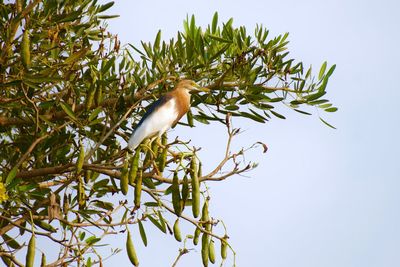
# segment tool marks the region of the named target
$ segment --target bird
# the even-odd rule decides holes
[[[185,80],[180,80],[173,90],[167,93],[148,107],[146,112],[137,125],[129,139],[128,144],[128,150],[133,151],[141,144],[143,140],[157,136],[160,137],[169,129],[175,126],[182,117],[189,111],[191,95],[190,93],[199,91],[208,92],[209,88],[202,87],[192,80],[183,79]]]

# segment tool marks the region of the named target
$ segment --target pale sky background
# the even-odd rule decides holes
[[[233,177],[223,182],[209,183],[211,190],[211,215],[222,219],[227,226],[231,242],[237,253],[237,266],[270,267],[391,267],[400,266],[400,166],[399,162],[400,136],[399,102],[400,90],[398,82],[400,53],[399,20],[400,3],[394,0],[368,1],[255,1],[180,1],[118,1],[108,13],[119,14],[120,18],[109,21],[109,31],[118,34],[123,43],[140,44],[140,40],[153,41],[158,29],[162,30],[164,39],[168,40],[183,28],[182,23],[186,15],[195,14],[198,24],[204,26],[211,22],[214,12],[219,11],[220,22],[233,17],[235,26],[245,25],[250,33],[258,22],[270,29],[270,37],[289,31],[289,48],[292,56],[317,70],[323,61],[338,65],[328,85],[328,97],[340,110],[335,114],[320,114],[339,129],[333,130],[321,123],[317,116],[303,116],[289,110],[284,112],[288,120],[275,119],[268,123],[262,124],[237,119],[232,123],[246,131],[234,142],[237,149],[260,140],[268,144],[269,150],[265,155],[259,149],[248,155],[246,159],[259,162],[259,167],[245,177]],[[150,224],[146,225],[149,247],[144,248],[139,236],[134,237],[141,267],[156,266],[171,266],[180,246],[172,236],[166,236]],[[170,132],[203,147],[204,168],[209,169],[221,158],[226,130],[219,124],[189,128],[179,126]],[[201,266],[200,245],[195,250],[184,256],[177,266]],[[128,266],[128,259],[124,251],[106,261],[105,266]],[[109,239],[113,246],[125,249],[125,235]],[[137,236],[137,227],[133,226],[131,231]],[[231,259],[225,266],[232,266]]]

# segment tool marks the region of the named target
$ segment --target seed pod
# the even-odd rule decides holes
[[[94,86],[91,86],[89,89],[89,90],[86,97],[85,105],[85,109],[86,111],[90,110],[91,106],[92,107],[94,100],[96,89]]]
[[[153,159],[157,159],[158,155],[159,145],[159,137],[158,137],[154,140],[153,140],[152,144],[151,149],[153,153],[152,152],[152,157]]]
[[[26,257],[26,267],[33,267],[35,254],[35,236],[33,233],[29,241],[28,246]]]
[[[46,264],[46,257],[44,253],[42,253],[41,261],[41,265],[39,266],[44,267]]]
[[[80,143],[80,148],[79,155],[77,161],[76,167],[78,175],[81,172],[84,162],[85,153],[84,148],[81,142]]]
[[[23,35],[21,45],[21,57],[22,63],[26,69],[29,69],[31,64],[30,45],[30,39],[28,30],[25,29]]]
[[[224,237],[221,241],[221,255],[222,259],[226,259],[227,257],[227,247],[228,247],[226,239],[228,238]]]
[[[81,209],[85,208],[86,201],[86,197],[84,187],[83,182],[81,177],[79,177],[78,184],[78,199],[79,209]]]
[[[202,177],[202,164],[203,163],[199,162],[198,171],[198,176],[199,178]]]
[[[175,239],[179,242],[183,241],[182,240],[181,234],[179,226],[179,219],[177,219],[174,224],[173,229]]]
[[[161,140],[162,144],[164,147],[161,153],[159,154],[158,159],[158,167],[160,172],[162,173],[164,171],[166,163],[167,158],[167,154],[168,150],[166,146],[167,144],[167,138],[166,134],[163,134]]]
[[[196,157],[194,154],[191,161],[190,175],[191,174],[192,197],[192,209],[193,215],[196,219],[199,215],[200,209],[200,186],[197,174],[197,162]]]
[[[124,195],[127,195],[129,186],[128,181],[129,183],[128,174],[128,167],[129,161],[127,160],[125,160],[124,165],[121,171],[120,185],[121,191]]]
[[[151,149],[148,148],[148,145],[150,145],[149,140],[148,138],[147,141],[144,142],[145,145],[143,145],[143,152],[145,155],[145,157],[143,161],[142,168],[144,169],[150,166],[152,157],[152,154]]]
[[[194,127],[193,119],[193,115],[191,111],[189,110],[187,113],[187,120],[188,124],[190,127]]]
[[[65,194],[64,193],[63,200],[63,213],[66,214],[67,214],[68,211],[70,206],[69,205],[69,200],[67,195]]]
[[[201,229],[198,227],[197,226],[194,233],[193,244],[195,245],[199,244],[198,243],[201,232]]]
[[[203,227],[208,231],[212,230],[211,229],[211,224],[209,223],[210,219],[208,209],[208,203],[207,199],[204,203],[202,210],[202,214],[201,221],[205,222],[204,223]]]
[[[208,234],[204,233],[203,232],[202,239],[202,247],[201,251],[203,266],[206,267],[208,266],[209,256],[209,241]]]
[[[209,244],[209,258],[210,262],[214,264],[216,259],[215,258],[215,247],[214,242],[212,239]]]
[[[137,257],[134,245],[131,239],[130,233],[128,230],[126,245],[127,253],[129,258],[131,262],[134,266],[138,266],[139,264],[138,257]]]
[[[172,201],[175,213],[179,216],[181,214],[182,210],[180,194],[179,185],[179,180],[177,172],[174,172],[172,187]]]
[[[134,200],[135,208],[139,208],[140,206],[141,200],[142,182],[142,173],[140,170],[139,172],[136,179],[135,189],[134,196]]]
[[[95,104],[98,106],[100,106],[103,100],[103,86],[101,85],[99,85],[96,90],[95,95]]]
[[[187,200],[189,197],[189,183],[188,178],[186,172],[183,178],[182,189],[182,209],[184,209],[185,204]]]
[[[129,182],[130,184],[134,184],[136,179],[139,165],[140,153],[140,146],[139,146],[136,151],[133,157],[132,157],[130,170],[129,171]]]

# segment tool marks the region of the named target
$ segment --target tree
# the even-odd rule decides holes
[[[7,266],[29,266],[38,252],[35,241],[39,239],[54,243],[60,250],[59,257],[48,262],[46,266],[66,266],[73,262],[79,266],[101,263],[104,256],[95,252],[104,236],[113,233],[127,233],[127,255],[135,266],[138,261],[129,229],[135,225],[139,228],[142,241],[147,244],[145,229],[154,226],[167,234],[172,232],[178,241],[183,240],[178,225],[185,223],[193,225],[194,234],[185,237],[201,244],[203,265],[215,262],[214,243],[222,244],[222,260],[230,247],[226,230],[216,218],[208,214],[209,198],[205,183],[209,181],[220,181],[255,168],[256,163],[244,164],[241,160],[247,149],[231,152],[230,143],[239,131],[231,126],[232,117],[243,117],[256,122],[263,123],[275,117],[285,119],[274,108],[281,103],[293,110],[310,116],[302,107],[309,106],[331,112],[338,110],[324,98],[327,83],[335,68],[323,63],[316,78],[312,75],[311,68],[304,68],[303,63],[290,58],[286,50],[288,33],[270,39],[266,28],[257,25],[253,36],[248,34],[245,27],[234,28],[232,19],[220,24],[216,13],[210,25],[203,29],[196,25],[194,16],[184,21],[184,30],[169,41],[163,41],[159,31],[153,43],[142,43],[140,48],[130,44],[121,46],[118,36],[107,31],[104,21],[117,16],[103,15],[114,3],[100,5],[94,0],[66,1],[17,0],[13,3],[0,2],[1,37],[0,42],[0,171],[2,179],[0,183],[0,255]],[[196,123],[222,123],[226,125],[228,137],[225,156],[210,173],[203,174],[195,145],[178,139],[170,140],[165,134],[160,142],[147,141],[132,154],[123,149],[129,134],[145,111],[147,105],[172,88],[175,82],[182,78],[191,79],[210,89],[210,93],[194,96],[186,120],[181,120],[179,127],[194,127]],[[177,259],[188,251],[186,241]],[[113,203],[105,201],[111,195],[120,200]],[[15,254],[19,251],[24,251],[22,258]]]

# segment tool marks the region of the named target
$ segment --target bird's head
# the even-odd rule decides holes
[[[208,88],[202,87],[192,80],[182,80],[178,83],[177,88],[179,88],[187,90],[192,93],[197,92],[208,92],[210,91]]]

